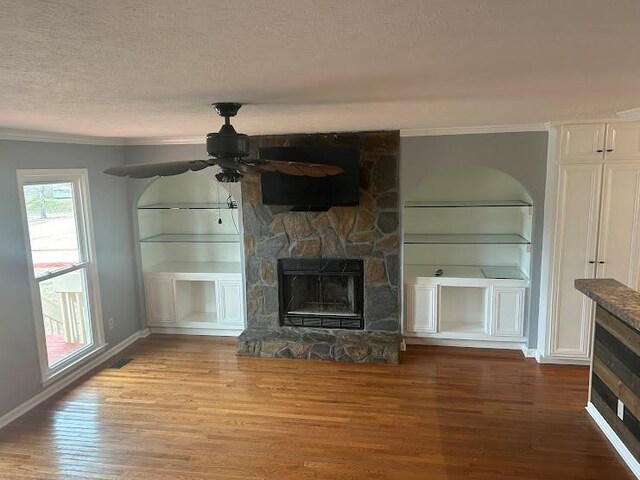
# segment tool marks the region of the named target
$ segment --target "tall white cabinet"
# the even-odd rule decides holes
[[[542,289],[539,324],[540,332],[538,349],[541,353],[541,360],[553,362],[586,363],[589,358],[594,309],[592,301],[574,289],[574,281],[579,278],[614,278],[634,289],[640,288],[640,123],[606,124],[563,125],[552,132],[547,181],[547,203],[545,215],[545,240],[543,256]]]

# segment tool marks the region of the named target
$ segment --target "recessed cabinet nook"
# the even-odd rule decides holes
[[[580,278],[613,278],[636,291],[640,286],[640,123],[625,122],[621,123],[596,123],[557,126],[551,130],[547,177],[545,218],[538,347],[541,361],[556,362],[585,363],[589,362],[594,313],[594,303],[574,288],[574,280]]]
[[[436,343],[522,348],[530,265],[530,246],[533,204],[525,189],[513,178],[497,170],[479,167],[452,168],[429,177],[404,202],[404,237],[405,333],[410,343],[418,343],[420,338]]]
[[[151,183],[141,196],[137,208],[140,248],[148,326],[155,332],[225,335],[238,335],[244,327],[244,314],[238,209],[236,202],[227,190],[206,172],[192,173],[159,178]]]

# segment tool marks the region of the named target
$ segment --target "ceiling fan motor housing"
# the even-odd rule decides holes
[[[218,158],[242,158],[249,155],[249,143],[248,136],[244,134],[239,134],[234,131],[229,133],[223,132],[225,125],[219,133],[207,133],[206,142],[207,153],[211,156]]]

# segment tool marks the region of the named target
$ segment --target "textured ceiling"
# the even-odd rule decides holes
[[[247,102],[235,122],[238,129],[248,134],[513,124],[612,116],[617,111],[640,106],[640,0],[326,0],[271,0],[267,1],[155,0],[64,1],[0,0],[0,128],[19,128],[79,134],[120,137],[197,135],[217,129],[220,122],[208,105],[216,100]]]

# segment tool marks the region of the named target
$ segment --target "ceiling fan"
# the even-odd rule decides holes
[[[109,167],[104,173],[122,177],[143,178],[176,175],[189,171],[198,171],[218,164],[221,170],[215,176],[218,181],[227,183],[239,181],[245,173],[279,172],[288,175],[314,177],[324,177],[337,175],[345,171],[336,165],[263,159],[253,159],[247,158],[249,154],[249,140],[247,135],[236,132],[230,121],[230,117],[235,116],[242,105],[238,103],[214,103],[213,106],[219,115],[226,120],[218,133],[208,133],[206,137],[207,152],[210,157],[206,159],[157,163],[137,164]]]

